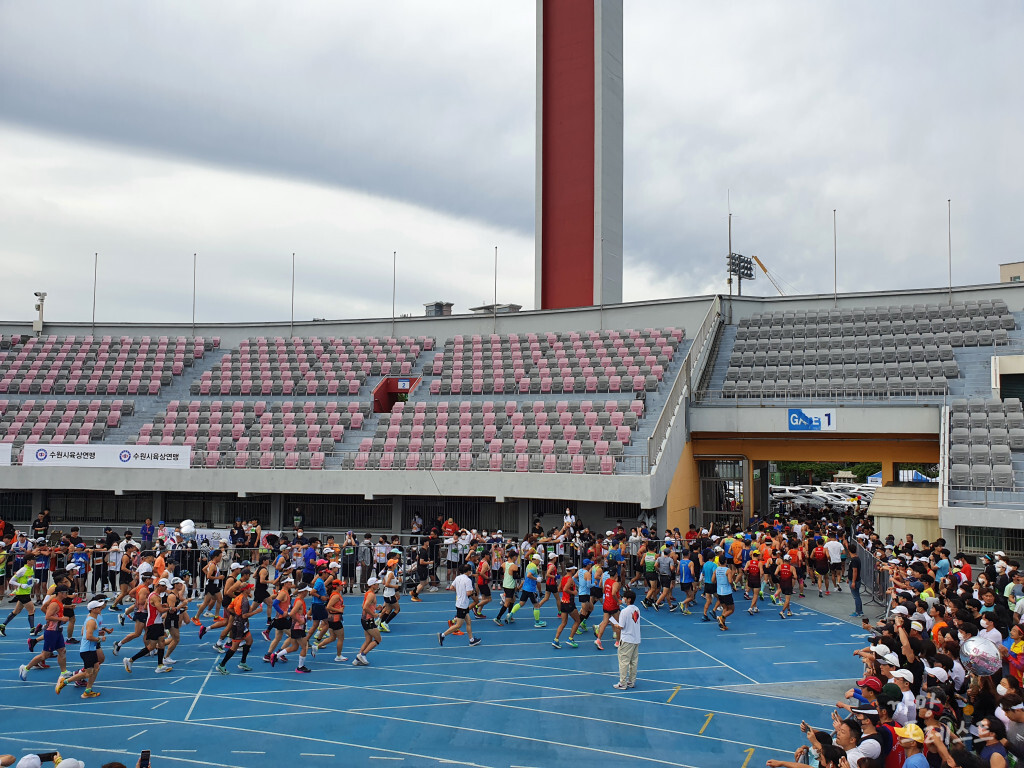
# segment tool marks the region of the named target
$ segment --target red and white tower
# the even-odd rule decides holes
[[[545,309],[615,303],[622,301],[623,119],[623,13],[621,0],[537,0],[536,308]]]

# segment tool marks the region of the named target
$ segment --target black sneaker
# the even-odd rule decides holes
[[[438,635],[439,645],[443,647],[444,639],[444,633],[439,631]]]
[[[6,626],[2,624],[0,624],[0,637],[6,637]]]
[[[471,646],[475,646],[481,643],[482,639],[478,637],[474,637],[469,641],[469,645]]]

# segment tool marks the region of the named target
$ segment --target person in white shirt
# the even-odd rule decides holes
[[[622,603],[617,621],[613,616],[610,620],[613,625],[619,628],[618,662],[620,680],[612,687],[618,690],[623,690],[634,687],[637,673],[639,646],[641,642],[641,635],[638,623],[640,616],[639,611],[634,604],[636,595],[632,589],[628,588],[622,592]]]
[[[836,538],[832,536],[824,545],[830,561],[830,575],[834,588],[841,593],[840,581],[842,574],[842,556],[844,549],[843,544]]]
[[[439,645],[443,646],[445,637],[460,631],[461,627],[465,623],[470,646],[478,645],[482,640],[473,636],[470,615],[470,609],[476,604],[471,601],[471,596],[475,594],[473,582],[471,575],[473,568],[471,564],[465,563],[459,568],[460,572],[451,585],[456,594],[456,618],[449,621],[449,627],[443,632],[438,633]]]
[[[1003,638],[998,629],[995,629],[992,619],[986,614],[983,614],[979,620],[980,629],[978,636],[989,640],[998,646],[1003,643]]]
[[[893,715],[893,719],[898,725],[904,726],[917,720],[917,709],[916,698],[911,689],[913,681],[913,674],[910,670],[898,669],[892,673],[892,682],[898,686],[902,693],[902,700],[896,705]]]

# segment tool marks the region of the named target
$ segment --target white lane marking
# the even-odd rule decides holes
[[[168,703],[169,699],[167,699],[152,707],[151,706],[151,710],[154,710]]]
[[[146,733],[148,729],[140,731],[132,736],[126,738],[126,741],[129,741],[138,737]]]
[[[204,689],[210,678],[215,667],[211,666],[204,680],[196,694],[190,707],[184,719],[186,721],[188,721],[198,701],[202,694]]]

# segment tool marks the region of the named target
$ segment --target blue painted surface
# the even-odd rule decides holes
[[[576,648],[549,646],[557,623],[551,603],[543,609],[548,628],[536,630],[526,609],[516,624],[499,628],[489,620],[474,624],[484,643],[470,649],[467,636],[448,638],[442,649],[435,637],[453,611],[451,593],[427,595],[423,604],[403,603],[402,614],[364,669],[336,663],[328,649],[306,664],[315,670],[312,675],[296,675],[293,662],[273,669],[261,660],[266,644],[257,636],[249,673],[236,672],[237,654],[226,677],[212,671],[216,658],[209,643],[198,643],[195,628],[185,629],[173,673],[154,675],[155,659],[142,659],[130,676],[109,651],[96,687],[102,697],[82,701],[79,688],[69,687],[58,697],[53,691],[58,669],[31,672],[27,684],[17,680],[17,666],[28,661],[26,625],[19,615],[0,642],[0,752],[57,748],[94,766],[115,758],[132,765],[139,750],[151,749],[155,766],[259,766],[328,763],[332,755],[356,765],[437,766],[443,761],[482,766],[548,766],[572,760],[615,766],[742,766],[753,748],[752,767],[790,754],[803,740],[798,723],[829,727],[830,708],[815,704],[733,690],[736,685],[856,678],[861,668],[851,654],[862,635],[855,627],[799,605],[794,618],[782,621],[769,605],[752,618],[739,605],[727,633],[693,615],[645,611],[637,689],[616,692],[617,666],[610,629],[605,635],[605,652],[597,652],[589,632]],[[346,655],[353,656],[362,637],[356,604],[346,616]]]

